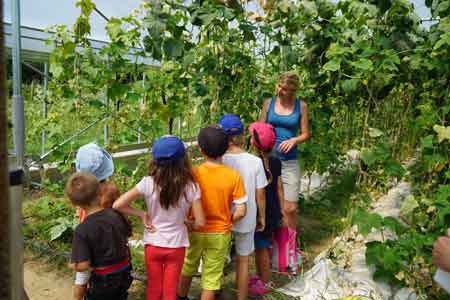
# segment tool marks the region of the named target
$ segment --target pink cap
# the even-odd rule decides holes
[[[252,137],[252,143],[259,149],[264,151],[268,151],[272,149],[275,144],[276,140],[276,136],[274,128],[271,124],[260,122],[255,122],[250,125],[249,130]]]

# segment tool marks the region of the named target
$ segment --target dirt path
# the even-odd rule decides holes
[[[24,276],[25,288],[30,300],[52,300],[71,299],[72,291],[72,276],[68,273],[62,271],[48,265],[39,260],[33,260],[26,258],[24,265]]]
[[[24,281],[25,289],[30,300],[68,300],[72,299],[72,293],[73,277],[70,271],[58,268],[45,260],[33,258],[29,253],[25,253],[24,272]],[[129,291],[129,300],[145,299],[145,289],[142,283],[135,280]]]

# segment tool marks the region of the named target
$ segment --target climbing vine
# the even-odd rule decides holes
[[[139,128],[148,141],[161,134],[174,132],[175,120],[187,128],[189,137],[193,137],[201,125],[214,122],[225,112],[239,113],[247,124],[257,118],[264,98],[273,94],[277,76],[283,71],[296,70],[303,81],[298,95],[309,105],[312,139],[300,147],[302,170],[324,172],[334,165],[341,154],[350,149],[361,150],[361,185],[385,190],[393,181],[408,177],[414,184],[415,203],[409,217],[408,228],[398,232],[400,241],[396,243],[388,242],[368,245],[367,261],[377,267],[377,277],[427,292],[431,288],[429,277],[418,280],[411,278],[417,268],[432,270],[429,258],[433,239],[450,226],[448,218],[450,169],[449,165],[450,119],[450,0],[427,0],[426,4],[431,10],[434,23],[422,23],[415,13],[413,5],[405,1],[366,1],[348,0],[336,2],[326,0],[302,1],[266,1],[264,14],[248,12],[239,2],[225,3],[209,0],[195,0],[189,3],[177,0],[146,1],[138,10],[123,18],[110,17],[106,27],[110,43],[100,50],[92,48],[88,38],[90,31],[89,19],[96,5],[90,0],[79,0],[80,15],[73,28],[57,25],[51,42],[56,45],[51,55],[50,103],[77,114],[78,118],[87,121],[100,114],[107,115],[106,123],[112,128],[112,145],[127,142]],[[416,157],[415,165],[407,170],[400,162],[409,157]],[[64,138],[57,133],[52,136],[54,142]],[[381,258],[380,253],[393,255],[388,259]],[[377,225],[388,226],[377,218]]]

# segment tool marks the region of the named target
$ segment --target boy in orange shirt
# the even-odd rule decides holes
[[[202,291],[201,300],[214,300],[216,291],[220,289],[225,261],[228,254],[230,245],[232,224],[243,218],[246,213],[246,205],[247,199],[240,173],[222,164],[222,157],[228,148],[228,138],[224,130],[216,126],[210,126],[200,130],[198,137],[198,144],[205,159],[204,163],[197,167],[194,172],[201,191],[201,199],[206,221],[205,226],[199,229],[194,229],[190,236],[190,246],[187,251],[177,294],[177,300],[186,300],[192,279],[198,268],[201,257],[203,261],[202,272]]]

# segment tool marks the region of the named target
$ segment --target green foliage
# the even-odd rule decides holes
[[[375,213],[367,213],[364,209],[358,208],[353,215],[352,219],[352,223],[358,225],[358,229],[360,233],[366,236],[370,233],[372,229],[389,229],[393,232],[399,235],[405,232],[406,227],[394,218],[390,217],[383,217]]]
[[[23,228],[24,236],[25,238],[51,242],[56,241],[63,243],[69,243],[74,229],[78,222],[74,208],[71,207],[67,199],[60,199],[49,196],[44,196],[38,200],[26,203],[24,210],[24,215],[26,220],[30,220],[25,223]]]
[[[81,0],[76,3],[81,12],[73,28],[57,25],[52,43],[56,44],[50,58],[50,83],[48,101],[53,108],[47,121],[35,121],[37,116],[28,116],[34,126],[27,140],[34,144],[41,128],[47,128],[51,147],[62,141],[74,130],[103,115],[108,118],[88,136],[100,136],[103,123],[109,125],[111,132],[111,150],[118,144],[133,141],[138,127],[149,142],[161,134],[174,133],[174,122],[181,114],[191,136],[195,136],[200,126],[216,121],[221,114],[228,112],[238,113],[247,124],[257,118],[264,98],[273,95],[277,76],[283,71],[294,70],[299,73],[302,85],[298,95],[308,104],[312,139],[299,147],[302,169],[306,172],[324,172],[337,163],[339,155],[352,148],[361,149],[360,182],[365,188],[386,190],[392,183],[406,177],[414,183],[414,197],[407,199],[403,208],[404,218],[410,227],[406,230],[392,219],[378,217],[358,210],[354,221],[370,220],[361,226],[366,233],[372,228],[389,228],[397,232],[400,240],[368,244],[367,260],[376,267],[375,277],[430,292],[430,253],[432,241],[449,226],[448,186],[450,182],[449,150],[450,90],[450,5],[448,0],[425,1],[437,22],[428,29],[423,28],[411,5],[404,1],[366,1],[348,0],[336,2],[322,0],[290,2],[277,5],[268,0],[264,17],[210,0],[200,1],[163,0],[144,3],[140,9],[123,18],[111,18],[106,27],[111,43],[98,51],[90,47],[88,37],[90,29],[89,18],[95,6],[91,0]],[[145,171],[145,165],[141,161],[135,172],[128,166],[118,166],[117,180],[122,190],[130,188]],[[53,229],[54,237],[63,232],[57,240],[63,239],[71,224],[54,218],[51,225],[41,225],[49,240]],[[56,156],[68,163],[73,156],[73,150],[89,139],[85,138],[62,148]],[[416,158],[415,164],[406,171],[400,162],[412,156]],[[153,68],[143,63],[155,61]],[[69,125],[59,123],[65,119]]]

